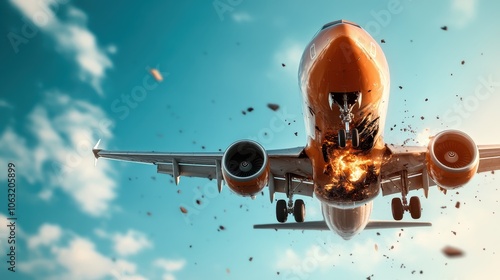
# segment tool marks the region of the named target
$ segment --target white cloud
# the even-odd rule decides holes
[[[169,259],[159,258],[154,261],[154,265],[162,269],[163,270],[163,274],[162,279],[165,280],[174,280],[176,279],[173,273],[181,270],[185,267],[186,263],[186,259],[181,259],[173,260]]]
[[[452,19],[455,24],[459,27],[463,27],[470,22],[476,17],[476,12],[477,0],[451,0],[452,15]]]
[[[13,106],[5,100],[1,99],[0,100],[0,108],[4,107],[5,108],[13,108]]]
[[[239,12],[237,13],[233,13],[232,15],[232,19],[236,22],[238,23],[249,22],[253,21],[253,17],[249,14],[245,12]]]
[[[94,142],[99,138],[112,138],[109,126],[111,122],[107,119],[106,114],[99,108],[85,101],[75,100],[64,94],[56,92],[46,94],[45,104],[37,105],[27,117],[27,128],[36,141],[28,145],[26,138],[19,135],[9,126],[0,136],[0,148],[1,162],[8,159],[24,168],[18,175],[25,177],[30,184],[43,183],[43,188],[39,194],[40,199],[48,200],[52,198],[54,190],[61,190],[70,196],[84,212],[94,216],[105,216],[109,211],[111,202],[115,197],[116,184],[111,177],[113,173],[108,162],[100,162],[99,167],[95,168],[93,164],[94,158],[91,150]],[[0,174],[0,178],[4,178],[5,174]]]
[[[302,44],[292,40],[286,40],[279,49],[274,52],[274,57],[273,62],[268,73],[268,78],[279,78],[280,82],[284,79],[280,76],[280,73],[286,73],[291,82],[292,80],[296,83],[298,69],[304,48]],[[286,65],[283,68],[282,64]]]
[[[178,271],[183,269],[186,263],[187,262],[183,259],[176,260],[172,260],[161,258],[155,260],[154,265],[159,267],[163,269],[168,272],[173,272]]]
[[[30,249],[34,249],[41,245],[45,245],[46,246],[50,245],[55,242],[57,242],[60,238],[62,233],[61,229],[58,225],[48,224],[43,224],[40,228],[38,234],[28,239],[28,246]]]
[[[53,225],[43,224],[39,229],[37,234],[28,238],[30,249],[29,255],[25,257],[25,261],[19,264],[19,270],[24,273],[34,276],[38,279],[112,279],[143,280],[145,278],[137,273],[137,265],[129,261],[122,259],[114,261],[105,256],[96,249],[96,245],[90,240],[66,231],[57,225]],[[50,250],[37,246],[32,246],[34,240],[41,240],[42,236],[51,239]],[[37,241],[35,243],[43,243],[47,245],[47,242],[41,241]],[[62,236],[71,236],[70,240]],[[62,241],[66,239],[67,243]]]
[[[69,4],[61,5],[60,1],[52,0],[10,0],[11,4],[14,6],[39,29],[55,39],[57,43],[57,48],[72,58],[78,65],[80,69],[80,77],[82,81],[89,82],[92,86],[99,94],[103,94],[101,84],[107,69],[113,66],[111,59],[107,56],[106,49],[99,47],[95,35],[86,27],[87,17],[84,12]],[[68,18],[64,20],[57,17],[55,12],[59,12],[64,9]]]
[[[114,243],[114,248],[115,252],[121,256],[126,256],[133,255],[146,248],[150,248],[152,245],[150,241],[146,237],[143,233],[133,230],[128,230],[126,234],[115,234],[111,237]]]

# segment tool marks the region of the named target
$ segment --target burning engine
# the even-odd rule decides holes
[[[256,142],[248,140],[241,140],[230,145],[225,152],[222,159],[222,173],[225,181],[229,188],[237,194],[244,196],[253,196],[259,193],[268,183],[270,170],[270,166],[267,154],[264,148]]]
[[[473,140],[466,134],[460,131],[454,130],[449,130],[438,133],[429,143],[426,158],[427,168],[429,176],[441,187],[448,190],[460,187],[469,182],[477,171],[479,160],[479,151]]]

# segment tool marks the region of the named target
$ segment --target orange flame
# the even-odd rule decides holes
[[[356,152],[355,150],[349,148],[340,150],[336,149],[330,156],[331,178],[331,184],[326,185],[325,188],[327,191],[332,189],[334,187],[344,187],[348,192],[355,189],[355,184],[361,182],[366,176],[370,165],[374,165],[374,162],[369,158]]]

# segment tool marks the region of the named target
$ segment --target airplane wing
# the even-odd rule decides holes
[[[96,159],[101,158],[155,165],[158,173],[168,174],[173,176],[175,183],[178,184],[180,176],[216,179],[219,191],[221,191],[223,178],[221,170],[221,163],[224,152],[206,153],[181,153],[159,152],[111,151],[98,148],[100,139],[93,149],[93,153]],[[274,200],[274,192],[278,192],[287,193],[286,182],[287,178],[290,179],[290,188],[293,193],[312,197],[313,193],[312,174],[312,166],[310,160],[303,153],[303,147],[296,148],[273,150],[266,151],[270,161],[272,183],[270,182],[273,188],[270,192],[271,202]]]
[[[390,154],[390,158],[388,162],[384,163],[381,169],[382,184],[381,184],[383,196],[401,192],[402,183],[401,178],[401,172],[406,169],[408,178],[408,185],[409,191],[423,188],[426,198],[427,196],[429,187],[438,185],[427,175],[427,170],[425,165],[426,147],[412,146],[402,146],[386,145]],[[500,145],[478,145],[479,155],[480,159],[477,173],[500,170]]]
[[[284,223],[266,224],[262,224],[254,225],[254,229],[264,229],[287,230],[329,230],[328,226],[324,220],[320,221],[314,221],[298,223]],[[396,228],[417,227],[432,226],[432,224],[428,222],[412,222],[390,221],[369,221],[365,229],[377,229]]]

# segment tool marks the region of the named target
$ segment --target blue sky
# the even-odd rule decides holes
[[[324,23],[343,18],[359,23],[380,42],[390,66],[392,89],[384,139],[389,143],[425,144],[426,137],[447,128],[462,129],[480,144],[499,143],[500,132],[494,129],[500,98],[500,44],[498,3],[473,0],[452,0],[429,4],[418,1],[224,1],[155,1],[123,3],[51,0],[10,0],[1,2],[3,39],[1,43],[2,81],[0,85],[0,167],[0,178],[6,183],[8,161],[17,165],[17,273],[6,271],[6,226],[0,226],[1,279],[169,279],[328,279],[404,279],[470,279],[493,274],[500,259],[498,174],[479,174],[466,187],[444,195],[433,189],[427,199],[422,198],[422,220],[433,222],[433,228],[366,231],[347,242],[329,232],[253,231],[252,224],[274,222],[274,204],[269,203],[267,192],[253,200],[237,197],[226,188],[221,194],[214,193],[215,182],[183,177],[176,187],[170,176],[157,174],[154,166],[100,160],[94,168],[91,148],[99,138],[105,149],[172,151],[216,151],[243,137],[257,140],[269,149],[302,146],[305,142],[297,69],[302,50]],[[391,219],[389,196],[375,199],[373,219]],[[447,259],[440,250],[447,245],[459,247],[466,253],[463,258]],[[307,220],[321,219],[319,203],[307,198]],[[7,225],[6,187],[1,188],[0,218]],[[161,83],[155,82],[147,70],[157,68],[165,77]],[[277,113],[267,109],[267,102],[281,105]],[[181,205],[189,210],[187,215],[180,213]],[[241,114],[251,106],[255,110]]]

